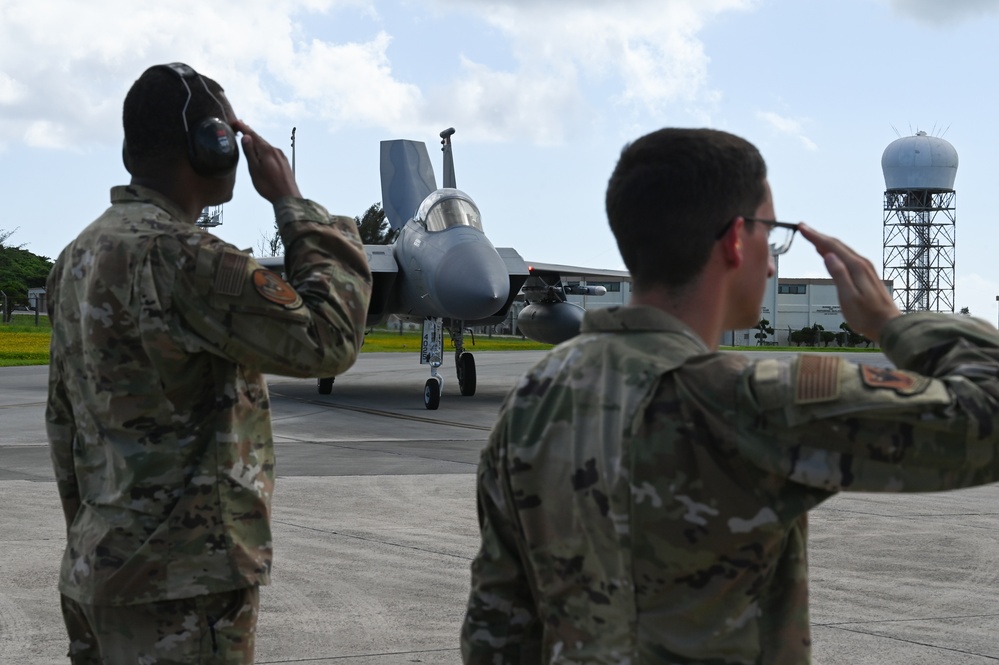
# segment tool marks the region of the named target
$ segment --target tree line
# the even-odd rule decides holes
[[[28,307],[28,289],[44,287],[48,275],[53,265],[53,261],[46,257],[37,255],[25,249],[23,245],[14,245],[8,241],[17,229],[7,231],[0,229],[0,291],[6,296],[7,309]],[[2,305],[2,296],[0,296],[0,305]]]
[[[871,347],[872,341],[863,335],[852,330],[847,323],[843,322],[839,327],[839,332],[828,331],[821,325],[816,323],[810,326],[795,330],[788,326],[788,343],[795,346],[826,347],[835,342],[838,346],[854,348],[862,345],[866,348]],[[757,346],[765,346],[769,344],[768,338],[774,335],[775,331],[768,320],[762,318],[756,327],[757,332],[754,336],[757,340]]]
[[[788,344],[796,346],[827,347],[834,342],[841,347],[858,347],[862,345],[868,349],[873,342],[863,335],[852,330],[846,322],[842,322],[839,327],[839,332],[827,331],[821,324],[816,324],[793,331],[788,325]],[[758,346],[767,346],[777,343],[767,340],[775,334],[775,330],[767,319],[761,319],[755,328],[756,332],[754,336]],[[960,309],[959,314],[966,316],[971,316],[970,308],[964,307]]]
[[[363,244],[381,245],[390,244],[397,238],[398,229],[392,229],[381,203],[377,202],[370,206],[362,215],[353,217]],[[271,235],[266,237],[263,233],[257,248],[257,255],[264,257],[278,256],[283,250],[283,246],[276,221]]]

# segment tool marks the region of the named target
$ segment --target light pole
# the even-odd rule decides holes
[[[292,165],[293,177],[295,174],[295,143],[296,127],[293,127],[291,134],[291,140],[292,158],[291,167]]]

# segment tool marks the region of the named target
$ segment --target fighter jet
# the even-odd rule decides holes
[[[444,331],[448,332],[455,348],[455,365],[460,395],[471,396],[476,392],[475,358],[464,347],[465,328],[502,323],[516,299],[528,302],[517,317],[519,330],[532,340],[556,344],[578,334],[584,309],[566,300],[568,294],[600,296],[607,292],[604,286],[570,286],[562,282],[562,275],[621,281],[628,279],[628,272],[526,262],[514,248],[495,248],[484,233],[480,211],[470,196],[457,188],[451,141],[453,127],[440,132],[443,156],[443,187],[439,188],[425,143],[405,139],[381,141],[380,166],[383,210],[397,237],[392,245],[364,245],[373,276],[373,290],[366,325],[378,325],[394,314],[401,319],[422,323],[421,364],[430,365],[430,376],[424,385],[424,403],[427,409],[438,409],[445,379],[438,371],[443,361]],[[319,394],[331,394],[334,376],[318,379]],[[283,268],[283,257],[260,260],[275,269]]]

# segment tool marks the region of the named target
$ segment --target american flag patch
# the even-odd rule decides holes
[[[827,356],[805,355],[799,359],[797,375],[795,385],[795,404],[802,404],[822,402],[838,399],[840,391],[839,370],[841,358],[831,355]]]
[[[248,255],[232,250],[225,250],[219,262],[214,284],[214,291],[220,295],[233,296],[240,296],[246,279],[245,270],[248,259]]]

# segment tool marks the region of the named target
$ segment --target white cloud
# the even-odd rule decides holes
[[[999,15],[999,4],[994,0],[889,0],[890,5],[895,12],[934,26],[945,25],[952,25],[960,22],[972,20],[990,15]]]
[[[0,72],[0,106],[7,105],[11,105],[24,98],[27,93],[27,89],[25,85],[17,81],[7,74]]]
[[[417,86],[400,82],[394,78],[386,52],[391,39],[382,31],[369,43],[332,44],[315,39],[301,49],[274,63],[276,76],[279,70],[295,96],[311,114],[321,117],[336,125],[351,124],[361,126],[398,126],[407,124],[409,114],[423,106],[422,95]]]
[[[667,106],[676,103],[712,106],[717,100],[717,93],[709,88],[707,73],[709,60],[697,35],[707,20],[722,12],[747,9],[753,6],[752,0],[633,0],[625,6],[615,0],[549,0],[545,2],[528,2],[524,0],[499,0],[484,3],[479,0],[440,0],[443,5],[462,8],[480,15],[510,38],[514,54],[521,66],[516,75],[523,80],[533,77],[557,81],[564,77],[602,79],[609,77],[622,81],[615,98],[623,105],[654,113],[662,113]]]
[[[29,146],[43,148],[68,148],[73,147],[67,136],[67,129],[65,125],[44,120],[38,120],[29,123],[24,133],[24,142]]]
[[[541,145],[560,143],[565,137],[566,127],[581,122],[581,113],[584,103],[572,72],[568,71],[561,77],[547,77],[535,72],[508,72],[496,71],[463,58],[461,76],[451,84],[433,91],[423,115],[428,121],[446,116],[453,125],[469,128],[464,132],[468,137],[480,140],[494,140],[516,136],[524,136]]]
[[[348,5],[371,11],[364,0],[218,0],[212,3],[178,0],[165,4],[137,4],[124,0],[102,0],[98,3],[80,3],[73,0],[5,0],[0,27],[0,113],[6,121],[0,126],[0,142],[27,141],[34,145],[46,143],[40,120],[64,128],[59,134],[65,144],[107,143],[120,140],[121,100],[133,80],[150,64],[181,60],[224,84],[236,110],[252,107],[257,121],[299,110],[300,102],[280,96],[300,67],[308,72],[314,63],[329,74],[329,55],[352,56],[350,66],[358,69],[358,79],[384,67],[384,40],[376,39],[373,45],[346,45],[337,52],[310,41],[302,34],[310,12],[325,12]],[[327,101],[345,89],[357,98],[360,87],[334,79],[335,86],[325,86],[313,79],[313,86],[326,92]],[[296,96],[303,86],[295,83],[291,90]],[[371,103],[370,97],[361,97],[358,104]],[[368,56],[374,63],[362,62]]]
[[[767,111],[757,113],[758,117],[768,123],[773,130],[780,134],[790,136],[796,139],[807,150],[814,151],[818,149],[817,144],[804,133],[803,121],[782,116],[774,112]]]
[[[697,35],[707,21],[723,12],[751,8],[756,0],[632,0],[625,8],[613,0],[494,0],[421,0],[450,14],[458,7],[468,21],[492,24],[509,42],[515,65],[499,69],[454,53],[461,70],[454,80],[402,81],[390,58],[391,35],[384,31],[339,44],[322,35],[313,18],[347,10],[375,22],[389,7],[398,12],[417,5],[392,5],[386,0],[175,0],[165,4],[135,3],[130,0],[4,0],[0,33],[0,144],[22,143],[37,146],[84,149],[120,141],[121,101],[130,84],[149,64],[182,60],[222,83],[237,113],[256,124],[311,116],[322,118],[330,127],[381,127],[394,132],[434,132],[445,114],[480,139],[504,139],[525,135],[538,143],[557,143],[579,128],[605,100],[586,100],[586,91],[596,88],[612,96],[622,114],[662,116],[675,108],[707,118],[720,97],[708,80],[709,60]]]

